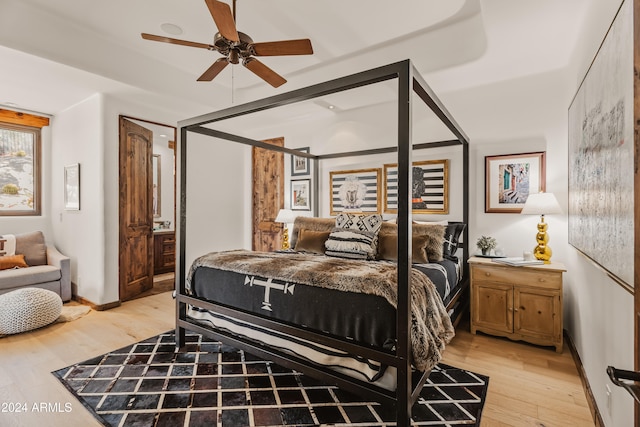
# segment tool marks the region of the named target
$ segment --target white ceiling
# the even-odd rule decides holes
[[[239,30],[249,34],[256,41],[310,38],[315,54],[308,56],[271,57],[260,59],[288,80],[280,89],[274,89],[240,65],[227,67],[212,83],[195,81],[220,55],[216,52],[143,40],[139,34],[144,32],[211,44],[216,27],[203,0],[108,0],[0,0],[0,104],[14,103],[20,108],[54,114],[95,93],[137,92],[142,97],[164,96],[192,106],[206,107],[202,112],[294,89],[399,60],[410,58],[437,93],[450,92],[541,74],[567,66],[588,12],[596,0],[403,0],[399,1],[359,0],[237,0],[237,23]],[[164,33],[160,26],[164,23],[172,23],[183,28],[183,34],[177,36]]]

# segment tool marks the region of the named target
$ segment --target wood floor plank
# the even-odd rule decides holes
[[[93,311],[84,317],[69,323],[57,324],[32,332],[0,338],[0,402],[27,403],[28,413],[0,413],[0,426],[30,427],[39,425],[55,427],[99,427],[100,425],[50,372],[158,334],[174,328],[175,303],[169,292],[126,302],[113,309],[100,312]],[[481,427],[528,426],[594,426],[578,373],[568,348],[561,355],[551,349],[468,332],[468,325],[461,324],[454,339],[444,352],[444,363],[490,376],[487,400],[483,413]],[[60,412],[32,412],[33,406],[41,403],[59,406]],[[71,412],[65,412],[65,404],[71,404]]]

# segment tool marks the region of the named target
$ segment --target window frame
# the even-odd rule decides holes
[[[8,122],[0,118],[0,128],[15,131],[33,134],[34,139],[33,156],[33,208],[22,210],[11,210],[0,207],[0,217],[13,216],[42,216],[41,204],[42,190],[42,173],[41,169],[42,159],[42,140],[40,127]]]

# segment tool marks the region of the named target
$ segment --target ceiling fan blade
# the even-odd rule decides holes
[[[216,49],[211,45],[203,43],[194,42],[171,38],[167,37],[154,35],[145,33],[141,33],[142,39],[148,40],[162,42],[179,45],[208,49],[212,50]]]
[[[215,0],[205,0],[206,4],[219,31],[222,36],[227,39],[236,42],[240,41],[236,27],[234,18],[229,5],[225,3]]]
[[[255,74],[271,85],[276,88],[287,82],[285,79],[274,71],[255,58],[250,57],[243,60],[243,65]]]
[[[227,58],[220,58],[212,64],[196,81],[211,81],[229,64]]]
[[[268,42],[254,43],[250,45],[250,49],[253,54],[259,56],[269,56],[292,55],[303,55],[314,54],[310,39],[295,39],[297,40],[292,40]]]

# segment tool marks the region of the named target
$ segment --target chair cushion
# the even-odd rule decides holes
[[[0,306],[2,309],[0,312],[0,335],[14,334],[28,331],[48,325],[53,322],[60,316],[62,309],[62,301],[59,295],[54,292],[45,289],[31,288],[23,288],[0,295]]]
[[[0,289],[8,289],[37,284],[42,283],[57,281],[61,279],[61,272],[58,267],[46,265],[32,267],[6,270],[0,270]]]
[[[30,266],[46,265],[47,263],[46,246],[44,236],[41,231],[32,232],[16,235],[16,254],[24,254],[26,263]]]

